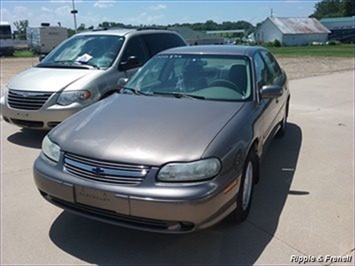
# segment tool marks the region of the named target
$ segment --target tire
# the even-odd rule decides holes
[[[236,199],[237,203],[237,208],[232,215],[234,216],[234,220],[238,223],[240,223],[246,220],[250,210],[252,199],[254,183],[255,183],[258,170],[258,165],[257,161],[258,159],[253,151],[249,153],[244,165],[242,177],[239,191]]]
[[[289,104],[288,100],[286,106],[284,116],[281,122],[281,126],[277,133],[276,134],[276,138],[283,138],[285,136],[287,127],[287,121],[289,105]]]

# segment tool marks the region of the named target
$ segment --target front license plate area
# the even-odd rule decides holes
[[[129,214],[129,206],[127,197],[118,197],[113,193],[89,188],[81,186],[75,186],[75,198],[76,202],[82,204],[102,209],[112,211],[123,214]]]
[[[17,112],[16,114],[17,118],[27,119],[31,118],[30,117],[29,113]]]

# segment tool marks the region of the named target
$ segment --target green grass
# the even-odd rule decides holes
[[[33,57],[36,55],[32,54],[34,53],[28,50],[16,50],[14,53],[13,57],[19,58],[28,57]]]
[[[337,45],[311,46],[289,47],[268,47],[267,49],[276,56],[283,57],[301,57],[299,56],[308,57],[340,57],[349,58],[354,57],[354,52],[355,46],[352,44],[344,44],[342,45]]]

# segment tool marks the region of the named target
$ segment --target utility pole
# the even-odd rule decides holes
[[[71,14],[73,14],[74,20],[74,25],[75,33],[77,33],[77,27],[76,14],[79,12],[75,9],[74,0],[72,0],[72,4],[73,10],[72,9]]]

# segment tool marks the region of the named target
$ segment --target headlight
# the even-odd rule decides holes
[[[210,159],[205,159],[193,162],[187,163],[170,163],[162,167],[159,172],[158,176],[158,180],[163,181],[173,182],[190,181],[196,181],[203,180],[211,178],[215,176],[220,172],[221,164],[219,160],[215,158],[208,158]]]
[[[59,160],[60,152],[60,147],[56,144],[51,141],[46,135],[42,143],[42,152],[50,159],[56,162],[60,161]]]
[[[57,100],[57,103],[61,105],[68,105],[75,102],[85,100],[89,98],[91,94],[89,91],[69,91],[67,92],[65,91],[61,93]]]

